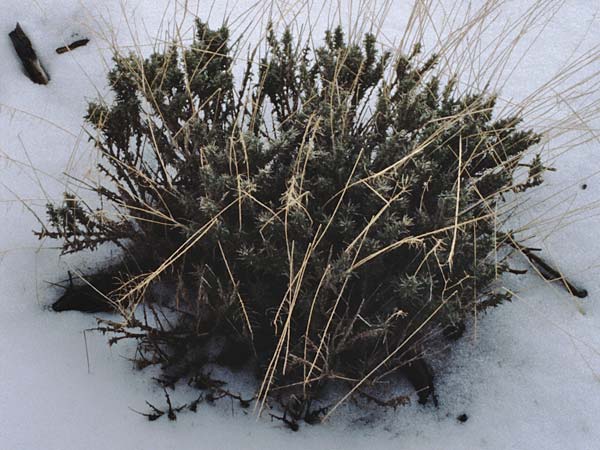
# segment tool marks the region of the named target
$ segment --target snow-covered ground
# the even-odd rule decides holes
[[[408,22],[412,1],[325,1],[252,1],[199,1],[137,0],[0,0],[0,326],[0,450],[136,449],[349,448],[444,448],[591,449],[600,447],[600,276],[600,218],[597,207],[600,196],[600,114],[588,118],[585,107],[600,100],[593,79],[567,93],[563,89],[600,70],[599,55],[575,77],[561,81],[542,95],[553,98],[542,116],[530,115],[532,121],[555,136],[543,148],[558,170],[547,175],[547,183],[522,205],[514,224],[523,224],[554,262],[591,294],[579,301],[534,275],[503,279],[505,287],[516,293],[514,300],[482,317],[444,363],[444,376],[437,381],[441,407],[408,406],[400,409],[338,415],[325,424],[295,434],[275,422],[223,406],[200,408],[197,414],[181,414],[175,423],[164,420],[150,423],[131,409],[146,411],[145,400],[160,403],[164,396],[146,373],[135,372],[127,358],[134,348],[130,345],[109,348],[103,336],[82,331],[95,325],[94,317],[77,313],[54,313],[46,309],[59,292],[47,282],[57,282],[70,267],[85,267],[99,257],[79,256],[61,259],[54,243],[37,241],[32,232],[48,198],[57,200],[70,182],[65,173],[93,177],[95,156],[81,128],[87,101],[107,92],[105,77],[111,44],[148,51],[165,30],[173,28],[175,13],[182,21],[184,34],[194,13],[219,24],[227,11],[235,29],[250,25],[243,38],[252,40],[270,15],[303,22],[307,9],[317,36],[328,21],[350,23],[352,18],[387,6],[379,24],[380,40],[387,45],[401,42],[404,23]],[[509,61],[497,87],[506,104],[521,101],[586,52],[600,48],[600,4],[593,0],[548,1]],[[30,36],[52,78],[48,86],[33,85],[22,73],[8,37],[18,20]],[[530,0],[497,1],[497,17],[475,34],[470,50],[484,56],[495,49],[494,38],[538,2]],[[443,17],[464,17],[454,9],[458,3],[463,11],[483,5],[483,0],[458,2],[434,0],[426,41],[442,40],[453,22]],[[53,49],[72,41],[75,36],[91,37],[89,46],[58,56]],[[570,115],[569,133],[560,137],[561,125],[552,122],[562,115]],[[498,56],[478,66],[471,64],[475,72],[500,66]],[[526,261],[516,258],[513,265],[526,268]],[[465,412],[469,418],[465,424],[456,419]]]

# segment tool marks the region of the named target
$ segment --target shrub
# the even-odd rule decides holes
[[[90,136],[103,157],[98,167],[107,182],[92,188],[107,209],[95,209],[69,193],[62,206],[49,206],[49,224],[39,235],[63,240],[64,254],[112,243],[123,249],[123,259],[110,265],[97,288],[122,314],[122,322],[102,321],[99,329],[116,333],[111,342],[130,337],[139,340],[138,365],[160,364],[166,385],[182,379],[206,389],[206,368],[213,363],[234,367],[251,364],[263,381],[256,397],[263,403],[276,394],[290,412],[304,408],[332,382],[349,383],[352,393],[365,393],[366,388],[397,371],[404,371],[421,392],[422,402],[434,393],[426,356],[449,345],[442,335],[457,337],[468,317],[508,297],[494,289],[496,279],[507,267],[494,256],[503,236],[496,228],[496,206],[504,192],[522,190],[541,183],[542,162],[531,165],[530,178],[519,184],[513,178],[523,154],[540,140],[539,134],[519,128],[520,117],[494,118],[495,97],[485,92],[458,94],[454,78],[444,83],[435,72],[436,56],[420,61],[420,47],[398,58],[379,50],[374,35],[367,34],[361,42],[348,42],[340,28],[326,33],[323,45],[315,49],[296,44],[290,31],[268,34],[264,56],[255,65],[252,54],[241,82],[234,81],[228,28],[213,30],[198,20],[195,38],[189,49],[173,45],[148,57],[117,55],[108,77],[115,99],[90,103],[86,119],[96,132]]]

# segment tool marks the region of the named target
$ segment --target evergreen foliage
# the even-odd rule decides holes
[[[464,327],[464,321],[477,311],[507,298],[494,290],[496,278],[507,268],[493,257],[499,244],[496,227],[496,205],[504,191],[520,191],[541,183],[544,167],[537,157],[526,182],[516,183],[514,173],[525,152],[540,140],[539,134],[519,128],[520,117],[494,118],[495,97],[485,92],[459,94],[454,79],[444,85],[435,73],[436,55],[419,63],[420,47],[400,57],[379,51],[374,35],[367,34],[361,42],[349,43],[340,28],[326,33],[323,46],[313,49],[296,44],[289,29],[279,37],[271,30],[257,69],[251,60],[240,83],[234,81],[228,28],[213,30],[198,20],[194,43],[184,49],[172,46],[145,59],[133,54],[115,56],[109,79],[115,100],[90,103],[86,119],[96,132],[92,137],[103,158],[98,168],[108,181],[94,189],[102,201],[117,213],[95,210],[68,193],[62,206],[48,206],[49,222],[39,236],[63,239],[65,254],[112,242],[122,248],[127,269],[118,261],[114,283],[102,292],[120,308],[123,323],[103,322],[101,329],[116,333],[114,340],[131,337],[139,340],[139,365],[160,364],[167,383],[203,379],[206,364],[215,362],[229,366],[254,365],[263,384],[256,396],[264,401],[276,387],[278,396],[309,402],[332,380],[363,388],[394,372],[412,367],[424,356],[448,345],[441,335]],[[135,307],[142,304],[145,313],[132,314]],[[164,290],[173,294],[165,301]]]

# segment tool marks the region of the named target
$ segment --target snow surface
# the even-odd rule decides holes
[[[93,178],[94,154],[81,127],[87,101],[108,91],[105,79],[111,44],[148,51],[176,22],[185,36],[195,12],[217,24],[228,11],[231,23],[244,30],[244,38],[252,43],[269,17],[285,17],[288,23],[308,20],[317,33],[329,22],[353,23],[351,18],[378,10],[387,2],[333,1],[276,1],[205,2],[156,0],[21,0],[0,0],[0,61],[0,305],[0,449],[256,449],[429,448],[591,449],[600,447],[600,295],[600,238],[600,217],[596,207],[600,196],[599,119],[572,114],[600,98],[593,81],[580,89],[590,94],[579,98],[560,91],[575,79],[561,83],[552,90],[557,97],[535,122],[555,136],[543,148],[558,170],[547,175],[547,183],[523,203],[513,224],[526,226],[523,236],[532,236],[567,274],[590,292],[590,297],[578,301],[534,275],[504,278],[503,285],[516,293],[515,299],[482,317],[446,359],[436,363],[444,366],[444,376],[438,379],[439,409],[414,405],[394,410],[335,415],[327,424],[294,433],[273,422],[223,405],[180,415],[176,422],[161,420],[152,424],[131,409],[146,411],[145,400],[160,404],[164,395],[151,380],[151,373],[134,371],[127,357],[132,355],[132,344],[109,348],[103,335],[82,332],[95,325],[94,317],[73,312],[56,314],[46,309],[59,292],[48,283],[59,281],[69,268],[85,268],[99,259],[88,255],[60,258],[54,243],[37,241],[31,230],[38,227],[33,212],[42,215],[46,200],[57,200],[71,181],[65,174]],[[508,105],[521,101],[577,57],[600,45],[600,4],[592,0],[547,1],[544,15],[520,44],[497,86]],[[18,20],[30,36],[52,78],[48,86],[33,85],[22,73],[7,35]],[[506,24],[514,24],[535,1],[499,1],[498,17],[479,33],[478,49],[483,55]],[[379,28],[381,41],[388,45],[400,42],[412,1],[390,1]],[[442,41],[457,2],[467,9],[484,3],[444,0],[434,4],[426,42]],[[91,37],[89,46],[58,56],[53,50],[77,36]],[[556,136],[562,128],[553,121],[563,113],[576,118],[568,135]],[[583,78],[600,70],[598,57],[577,76]],[[456,416],[466,413],[470,419],[460,424]],[[526,267],[526,261],[515,258],[515,266]],[[528,54],[517,67],[519,55]]]

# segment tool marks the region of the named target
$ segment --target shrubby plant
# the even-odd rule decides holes
[[[262,382],[255,396],[261,406],[271,399],[280,399],[288,414],[287,423],[320,415],[309,407],[333,381],[349,387],[348,394],[359,394],[380,404],[397,405],[402,399],[377,400],[370,387],[400,371],[418,388],[421,402],[434,397],[432,375],[426,359],[460,335],[468,318],[509,297],[495,289],[495,279],[508,268],[495,255],[507,236],[497,231],[497,205],[503,193],[522,190],[542,183],[543,164],[536,158],[526,181],[515,182],[515,171],[525,153],[541,140],[539,134],[519,128],[520,117],[494,117],[495,96],[486,92],[458,93],[454,79],[445,82],[435,73],[436,55],[422,61],[418,45],[410,54],[395,56],[379,50],[375,37],[367,33],[361,42],[348,42],[340,28],[327,32],[320,48],[298,45],[289,29],[280,36],[270,30],[262,58],[250,57],[243,79],[235,81],[232,72],[233,59],[227,26],[214,30],[198,20],[194,41],[187,49],[173,45],[148,57],[116,55],[109,79],[114,99],[90,103],[86,119],[94,131],[91,136],[102,157],[98,167],[107,182],[93,188],[104,207],[97,210],[68,193],[62,206],[48,206],[49,224],[39,235],[63,240],[64,254],[112,243],[122,248],[122,258],[103,270],[94,291],[103,294],[98,304],[117,308],[121,321],[101,321],[100,330],[116,333],[111,342],[126,338],[138,340],[138,366],[161,365],[166,386],[181,380],[224,396],[227,391],[207,375],[211,364],[253,367]],[[87,285],[74,285],[55,309],[86,309],[79,300],[94,296]]]

